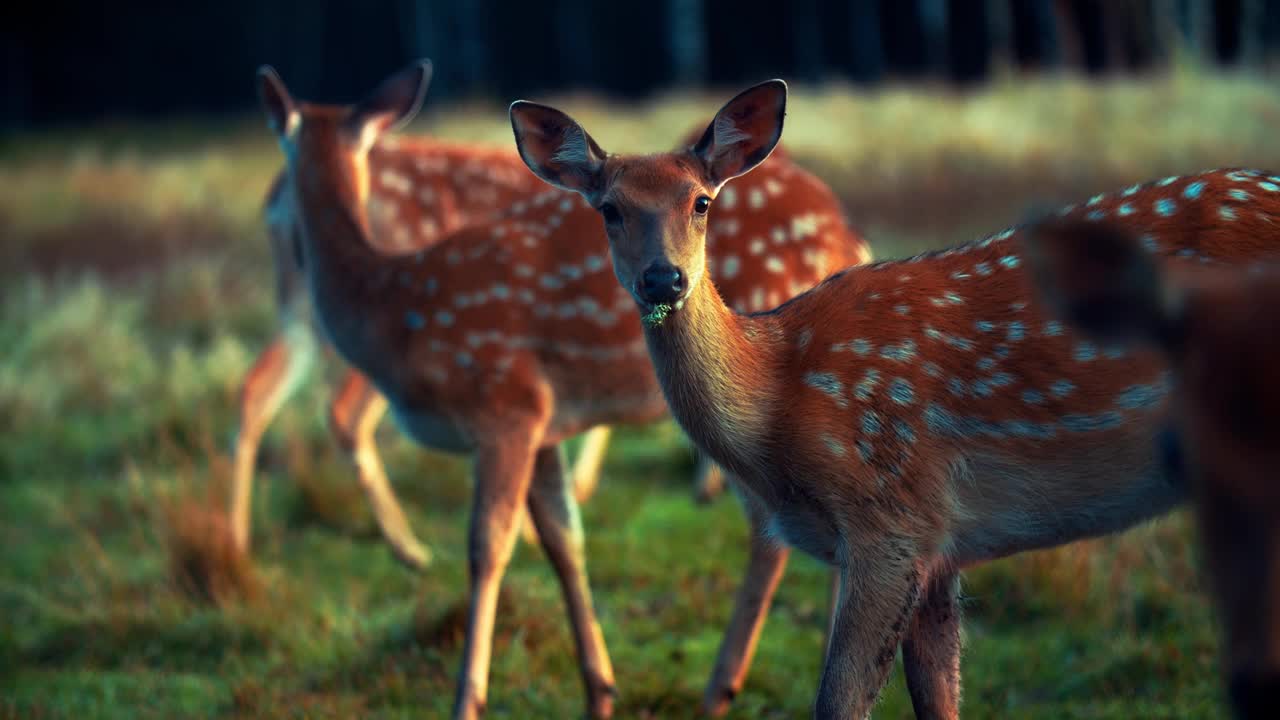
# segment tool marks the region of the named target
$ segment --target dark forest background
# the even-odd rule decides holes
[[[1066,67],[1093,74],[1144,71],[1183,56],[1214,65],[1264,65],[1280,54],[1280,3],[1263,0],[728,0],[650,0],[646,2],[576,0],[224,0],[217,2],[54,2],[10,6],[0,27],[4,69],[0,127],[13,129],[81,123],[105,118],[242,112],[253,106],[252,71],[269,61],[309,97],[348,99],[403,62],[424,55],[437,60],[432,98],[508,98],[529,94],[580,89],[628,99],[671,87],[732,86],[776,75],[801,84],[840,79],[869,86],[887,81],[942,81],[964,86],[984,81],[996,67],[1031,71]]]

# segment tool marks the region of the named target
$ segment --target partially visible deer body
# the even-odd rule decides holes
[[[719,112],[698,144],[686,152],[644,157],[607,156],[576,121],[552,108],[517,101],[511,110],[518,148],[535,173],[614,215],[606,226],[616,275],[643,315],[645,340],[672,413],[695,442],[738,481],[775,536],[839,568],[839,601],[815,708],[818,718],[864,718],[877,697],[901,642],[908,686],[918,717],[955,717],[959,709],[960,622],[956,596],[958,570],[975,563],[1123,529],[1174,507],[1189,494],[1184,484],[1162,472],[1153,444],[1166,414],[1165,366],[1156,354],[1105,350],[1066,329],[1038,303],[1024,264],[1022,235],[1012,229],[954,249],[845,270],[770,312],[737,314],[710,281],[703,226],[688,221],[688,207],[714,202],[724,183],[762,163],[781,135],[787,86],[774,80],[741,93]],[[1256,173],[1219,171],[1129,188],[1064,211],[1085,220],[1113,218],[1143,238],[1159,257],[1183,254],[1244,261],[1280,248],[1265,232],[1280,220],[1280,184]]]
[[[297,195],[304,265],[318,322],[343,358],[364,373],[387,399],[400,425],[425,447],[475,453],[476,484],[470,534],[471,608],[454,716],[474,718],[485,708],[490,650],[499,584],[511,554],[519,509],[526,506],[543,546],[560,579],[575,636],[591,714],[600,718],[611,714],[615,683],[587,583],[577,502],[563,476],[558,443],[592,426],[647,422],[666,416],[666,407],[627,294],[610,277],[599,215],[572,194],[549,189],[493,221],[466,226],[438,244],[409,255],[390,256],[370,245],[363,201],[368,189],[367,151],[376,136],[415,113],[426,77],[425,65],[395,75],[355,108],[296,104],[273,71],[259,73],[262,102],[288,160],[290,183]],[[727,296],[747,309],[761,309],[817,282],[831,266],[864,260],[867,247],[849,231],[831,191],[790,163],[778,162],[760,169],[767,185],[743,190],[737,200],[754,225],[771,229],[759,236],[745,234],[748,224],[727,213],[716,218],[717,278]],[[737,690],[787,553],[762,543],[753,557],[721,654],[725,693]],[[684,222],[706,229],[708,207],[690,205]]]
[[[1280,487],[1275,478],[1280,465],[1280,424],[1273,416],[1280,396],[1280,271],[1260,265],[1254,272],[1197,262],[1159,263],[1141,248],[1142,239],[1126,225],[1047,222],[1033,233],[1032,257],[1047,298],[1067,322],[1103,345],[1156,348],[1167,358],[1172,368],[1174,420],[1166,451],[1172,474],[1185,471],[1193,490],[1209,569],[1224,627],[1226,673],[1231,701],[1238,718],[1274,718],[1280,705]],[[1249,193],[1280,190],[1280,178],[1249,175],[1250,181],[1232,183],[1234,191]],[[1239,217],[1262,238],[1277,231],[1255,221],[1273,216]],[[1223,206],[1248,213],[1250,206]]]
[[[369,158],[370,188],[369,200],[370,241],[387,252],[400,253],[428,247],[463,225],[496,215],[499,210],[545,187],[527,171],[514,151],[417,139],[391,138],[372,147]],[[281,329],[276,338],[263,350],[244,380],[240,397],[241,426],[236,439],[231,512],[233,537],[240,550],[249,550],[253,474],[262,436],[284,403],[295,393],[314,364],[318,348],[311,321],[301,259],[295,203],[284,171],[272,181],[264,209],[271,245]],[[375,519],[399,560],[419,569],[429,563],[430,551],[415,537],[389,484],[373,437],[386,408],[386,401],[357,370],[347,370],[329,407],[330,429],[342,449],[354,459],[360,483],[373,507]],[[607,443],[608,428],[591,431],[575,474],[589,491]]]

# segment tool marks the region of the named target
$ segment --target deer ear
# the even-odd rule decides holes
[[[1178,314],[1176,294],[1161,275],[1154,260],[1143,247],[1141,240],[1126,228],[1106,221],[1070,220],[1054,218],[1035,221],[1026,228],[1028,254],[1036,285],[1053,312],[1084,334],[1104,343],[1125,345],[1143,343],[1163,346],[1171,343]]]
[[[533,173],[552,185],[579,193],[590,201],[603,190],[603,171],[606,154],[588,133],[568,115],[554,108],[518,99],[510,107],[509,114],[519,154]]]
[[[704,165],[708,179],[717,185],[748,172],[767,158],[781,139],[787,96],[787,84],[781,80],[770,80],[745,90],[727,103],[717,114],[691,151]]]
[[[260,103],[265,111],[270,129],[281,139],[288,138],[296,132],[300,121],[296,106],[279,74],[270,65],[264,65],[257,71],[257,80]]]
[[[433,71],[431,61],[424,59],[415,62],[386,79],[371,93],[353,108],[345,123],[347,130],[354,136],[361,147],[368,148],[381,135],[404,126],[417,114],[424,100]]]

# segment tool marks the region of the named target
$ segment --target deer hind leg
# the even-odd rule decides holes
[[[235,442],[230,516],[234,543],[239,550],[248,551],[250,542],[251,496],[254,470],[262,435],[283,404],[297,389],[314,363],[316,345],[313,333],[305,326],[295,324],[286,327],[261,353],[245,377],[240,396],[240,426]]]
[[[484,715],[494,627],[500,584],[514,549],[520,513],[526,501],[534,464],[536,441],[534,433],[508,433],[479,450],[476,455],[474,500],[469,535],[470,605],[461,676],[458,682],[453,713],[454,720],[475,720]]]
[[[736,597],[732,616],[723,638],[712,675],[704,693],[703,712],[716,718],[726,713],[743,684],[776,589],[786,569],[790,549],[765,535],[767,512],[746,490],[735,484],[748,518],[750,533],[748,567]]]
[[[719,466],[704,453],[695,449],[696,457],[695,482],[695,498],[698,503],[705,504],[712,502],[722,494],[725,487],[725,481],[723,472]]]
[[[921,720],[952,720],[958,718],[961,686],[960,661],[962,645],[960,608],[958,599],[959,579],[957,572],[945,569],[930,577],[903,642],[904,672],[916,717]]]
[[[1229,696],[1236,718],[1276,717],[1276,708],[1280,707],[1280,529],[1272,519],[1274,515],[1263,501],[1252,506],[1206,482],[1199,487],[1197,512],[1223,630],[1223,648]]]
[[[600,471],[611,432],[609,426],[598,426],[584,433],[583,442],[571,471],[573,489],[578,503],[584,503],[593,495],[598,485]],[[522,540],[531,545],[536,545],[539,541],[538,534],[530,518],[523,515],[520,524]]]
[[[611,715],[616,694],[614,675],[600,626],[595,613],[585,565],[584,540],[578,505],[574,495],[574,487],[569,484],[564,473],[561,453],[558,447],[546,447],[538,452],[528,501],[529,513],[536,527],[543,547],[559,578],[568,609],[576,643],[591,717],[606,718]]]
[[[600,470],[601,470],[612,431],[608,426],[597,426],[584,433],[582,443],[571,470],[572,486],[578,504],[587,502],[598,487]]]
[[[364,376],[354,370],[349,369],[330,405],[330,430],[342,449],[351,457],[357,469],[358,480],[370,503],[378,526],[397,559],[410,568],[420,570],[431,563],[431,551],[419,542],[412,530],[405,514],[390,485],[376,446],[376,428],[388,409],[387,401]]]
[[[886,537],[879,541],[860,544],[845,551],[838,559],[840,570],[839,604],[815,708],[815,717],[824,720],[867,717],[892,667],[897,650],[921,596],[924,569],[917,560],[913,543]]]

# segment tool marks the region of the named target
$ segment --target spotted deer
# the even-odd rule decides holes
[[[1063,326],[1035,297],[1024,261],[1024,236],[1015,228],[948,250],[842,270],[809,291],[765,312],[742,314],[712,282],[704,228],[688,211],[721,202],[724,184],[763,163],[782,134],[786,83],[772,80],[742,92],[719,111],[698,144],[686,151],[641,157],[607,155],[578,123],[554,108],[519,101],[510,108],[517,146],[534,173],[603,210],[615,275],[642,317],[645,342],[673,415],[696,444],[733,476],[771,534],[838,568],[838,603],[816,701],[817,718],[867,716],[901,643],[908,688],[919,717],[956,717],[960,691],[960,614],[956,599],[958,571],[975,563],[1125,529],[1183,502],[1188,489],[1163,471],[1153,447],[1166,412],[1166,367],[1153,353],[1104,348]],[[1251,260],[1274,245],[1265,230],[1280,220],[1280,183],[1248,171],[1219,171],[1136,186],[1062,210],[1064,217],[1122,222],[1155,255]]]
[[[465,225],[494,217],[545,187],[510,149],[446,142],[424,137],[384,136],[369,150],[369,242],[389,253],[410,252],[430,246]],[[262,437],[284,404],[297,392],[313,366],[320,347],[311,322],[301,258],[295,206],[284,169],[272,180],[264,210],[272,254],[280,330],[247,371],[239,397],[240,425],[234,448],[231,523],[234,542],[244,552],[250,548],[253,475]],[[328,408],[329,428],[339,447],[352,459],[381,531],[398,560],[418,570],[430,564],[430,549],[417,539],[390,485],[375,443],[375,432],[387,410],[386,401],[358,370],[346,369]],[[588,430],[570,473],[578,502],[585,502],[595,490],[610,434],[607,426]],[[708,501],[720,492],[723,483],[718,469],[700,456],[695,481],[699,500]],[[751,229],[753,216],[727,217],[728,226]]]
[[[475,491],[469,539],[470,613],[453,715],[470,719],[483,713],[498,587],[512,552],[518,511],[526,505],[543,547],[560,579],[576,641],[590,714],[604,718],[612,712],[615,681],[588,587],[578,506],[562,471],[558,443],[592,426],[650,422],[668,412],[628,296],[611,278],[599,213],[572,194],[549,188],[494,220],[467,225],[437,244],[409,254],[391,255],[370,244],[364,198],[368,191],[368,149],[376,138],[415,113],[427,71],[417,64],[392,77],[357,106],[328,106],[294,102],[279,77],[267,67],[258,74],[262,104],[288,161],[289,184],[296,197],[304,269],[318,322],[340,355],[368,378],[386,399],[399,425],[423,446],[475,454]],[[831,268],[865,259],[866,246],[847,226],[834,196],[818,181],[788,162],[777,162],[760,167],[763,184],[743,189],[738,201],[751,224],[727,211],[715,219],[717,280],[726,296],[745,309],[761,309],[812,286]],[[722,650],[726,677],[740,682],[787,554],[763,543],[751,562]],[[709,207],[690,205],[686,221],[705,231]],[[771,228],[757,235],[748,228]]]
[[[368,198],[371,243],[389,253],[403,253],[430,246],[463,225],[496,215],[499,210],[533,194],[542,187],[511,150],[443,142],[425,138],[389,137],[375,144],[369,154],[370,191]],[[243,381],[240,396],[240,429],[235,442],[231,513],[234,542],[242,551],[249,549],[253,473],[262,436],[278,412],[301,385],[314,364],[319,346],[312,328],[298,239],[299,225],[285,170],[271,183],[264,211],[272,253],[280,331],[260,354]],[[352,458],[378,524],[397,558],[414,569],[427,566],[430,550],[416,538],[390,486],[373,438],[386,409],[386,401],[357,370],[347,369],[330,404],[329,426],[340,447]],[[608,428],[591,430],[574,473],[583,494],[590,492],[607,444]]]
[[[1030,235],[1032,265],[1047,302],[1067,323],[1103,347],[1148,348],[1161,352],[1172,371],[1174,429],[1166,437],[1165,456],[1174,477],[1185,472],[1191,486],[1217,603],[1224,623],[1225,667],[1232,707],[1240,718],[1274,717],[1280,700],[1280,492],[1273,478],[1280,465],[1280,424],[1269,419],[1273,401],[1280,401],[1276,370],[1280,357],[1280,272],[1260,264],[1254,272],[1191,260],[1160,263],[1141,247],[1145,239],[1125,225],[1113,223],[1049,222],[1040,223]],[[1278,191],[1280,177],[1242,175],[1228,186],[1240,202],[1219,205],[1234,212],[1241,232],[1253,232],[1264,238],[1276,231],[1264,223],[1272,218],[1271,210],[1254,211],[1245,196]]]

